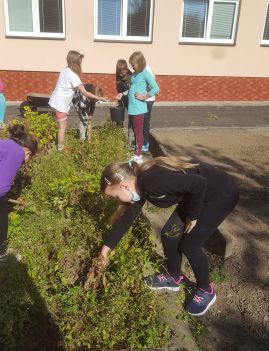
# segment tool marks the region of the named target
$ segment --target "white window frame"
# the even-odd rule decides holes
[[[97,41],[111,41],[116,42],[114,41],[135,42],[152,42],[152,34],[153,18],[154,0],[151,0],[150,12],[149,27],[149,36],[128,36],[127,33],[127,20],[128,4],[128,0],[121,0],[122,4],[121,22],[120,27],[120,35],[99,35],[98,32],[98,0],[94,0],[94,40]]]
[[[235,42],[235,36],[238,20],[239,8],[240,0],[208,0],[209,2],[206,16],[205,21],[205,34],[204,38],[190,38],[184,37],[182,36],[183,28],[184,6],[184,0],[182,0],[183,4],[182,3],[182,8],[180,29],[180,33],[179,42],[182,43],[196,43],[207,44],[233,45]],[[230,39],[211,39],[210,36],[212,23],[213,9],[214,3],[217,3],[220,2],[234,3],[236,5],[234,18],[233,25],[232,38]]]
[[[263,29],[262,36],[261,45],[265,46],[269,46],[269,39],[265,40],[263,39],[266,22],[267,14],[267,12],[269,16],[269,0],[265,2],[267,2],[265,17]]]
[[[4,0],[4,13],[5,17],[6,35],[7,37],[11,37],[42,38],[46,38],[65,39],[65,0],[62,0],[62,7],[63,29],[63,33],[52,33],[40,32],[39,6],[38,1],[39,0],[32,0],[32,9],[33,27],[33,31],[31,32],[15,31],[11,31],[10,28],[9,20],[8,5],[8,0]]]

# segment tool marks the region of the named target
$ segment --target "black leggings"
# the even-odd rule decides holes
[[[0,255],[2,255],[6,253],[7,246],[7,242],[8,224],[8,207],[7,200],[5,197],[1,197],[0,200]]]
[[[181,269],[182,253],[186,256],[193,270],[196,279],[197,287],[204,289],[208,289],[209,285],[209,270],[207,258],[203,250],[203,245],[237,204],[239,197],[237,188],[233,181],[229,179],[227,186],[220,194],[210,201],[204,203],[195,227],[187,234],[183,233],[185,225],[186,215],[186,210],[188,205],[187,201],[180,204],[172,214],[163,228],[161,232],[161,238],[165,257],[167,261],[167,270],[173,277],[178,278],[181,273]]]
[[[143,129],[144,141],[144,145],[149,143],[150,127],[150,122],[152,107],[154,103],[154,101],[147,101],[147,109],[148,109],[147,113],[144,114],[144,124]]]

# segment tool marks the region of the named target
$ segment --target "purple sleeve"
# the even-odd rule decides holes
[[[11,140],[2,140],[0,143],[0,197],[5,196],[11,187],[17,172],[22,164],[24,160],[24,152],[21,146],[20,146]]]

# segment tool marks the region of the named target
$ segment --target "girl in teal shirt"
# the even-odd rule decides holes
[[[131,121],[136,141],[136,150],[135,155],[130,159],[140,164],[143,162],[142,155],[142,148],[144,139],[143,134],[144,114],[147,113],[147,105],[145,100],[152,96],[156,95],[159,91],[159,88],[154,78],[146,68],[146,61],[144,56],[141,51],[137,51],[132,54],[129,59],[129,62],[132,67],[134,72],[131,78],[130,89],[128,95],[128,114]],[[118,94],[116,98],[121,99],[121,94]]]

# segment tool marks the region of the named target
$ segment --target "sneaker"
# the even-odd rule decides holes
[[[142,164],[143,162],[143,160],[142,155],[138,156],[137,155],[133,155],[130,159],[129,161],[133,161],[137,163],[138,164]]]
[[[159,275],[155,273],[151,276],[146,277],[144,280],[145,284],[146,282],[147,287],[153,290],[158,290],[165,289],[173,291],[177,291],[180,289],[180,285],[184,280],[185,277],[182,274],[177,281],[168,273],[160,274]]]
[[[149,143],[147,143],[143,145],[142,148],[142,152],[148,152],[149,150]]]
[[[197,289],[194,296],[193,300],[188,304],[186,309],[187,309],[188,314],[195,316],[200,316],[206,313],[206,312],[212,304],[213,305],[216,300],[216,294],[213,283],[210,284],[210,285],[212,292],[210,293],[206,291],[201,289]]]
[[[64,145],[63,144],[59,144],[57,145],[57,149],[59,152],[63,152],[64,150]]]

